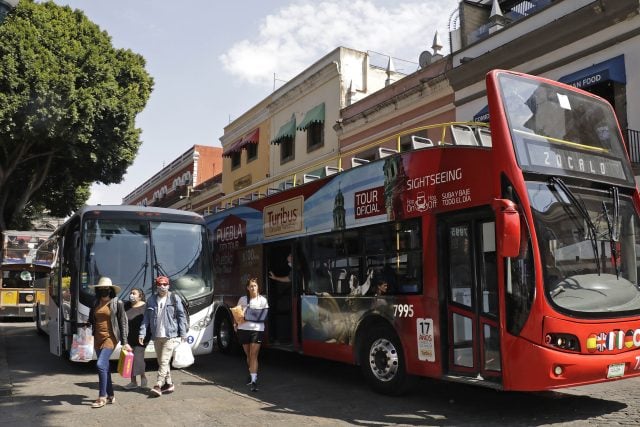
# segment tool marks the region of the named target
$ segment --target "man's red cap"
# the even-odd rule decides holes
[[[165,276],[158,276],[156,279],[156,285],[168,285],[169,283],[169,278]]]

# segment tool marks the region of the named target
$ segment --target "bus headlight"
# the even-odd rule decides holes
[[[192,325],[191,324],[191,329],[198,331],[206,328],[211,322],[212,316],[208,315],[208,316]]]
[[[545,343],[549,346],[569,351],[580,352],[580,346],[578,338],[575,335],[562,333],[548,333],[545,337]]]

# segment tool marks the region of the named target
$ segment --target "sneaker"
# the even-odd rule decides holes
[[[163,393],[168,394],[174,392],[175,388],[174,384],[172,383],[168,383],[161,387],[162,394]]]
[[[106,398],[101,398],[103,397],[99,398],[91,404],[91,407],[94,408],[100,408],[104,406],[107,402]]]
[[[156,385],[150,391],[150,396],[153,397],[159,397],[162,395],[162,391],[160,386]]]
[[[108,397],[107,398],[107,403],[110,404],[114,404],[115,402],[115,396],[110,396]]]
[[[128,390],[132,390],[138,388],[138,384],[135,382],[130,382],[124,386],[124,389]]]
[[[142,378],[141,381],[141,386],[142,388],[146,388],[147,386],[147,380],[146,378]]]
[[[251,391],[253,392],[257,392],[258,390],[258,388],[257,381],[255,381],[251,383]]]
[[[252,382],[251,376],[250,374],[247,378],[247,380],[246,385],[249,386],[253,383]]]

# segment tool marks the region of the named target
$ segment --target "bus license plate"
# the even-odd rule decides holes
[[[27,312],[33,312],[33,308],[29,307],[27,308],[25,308],[24,311]]]
[[[615,378],[622,377],[624,374],[625,367],[625,363],[620,363],[616,364],[613,364],[609,365],[607,374],[607,378]]]

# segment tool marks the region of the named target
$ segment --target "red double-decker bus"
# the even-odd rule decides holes
[[[214,250],[215,295],[221,303],[215,315],[215,330],[223,352],[234,344],[228,307],[235,305],[249,276],[257,276],[272,306],[266,334],[270,346],[358,365],[374,389],[386,393],[402,392],[413,375],[465,382],[506,390],[534,391],[601,382],[640,375],[640,305],[639,274],[640,230],[638,193],[615,113],[606,101],[581,90],[546,79],[497,69],[485,79],[492,126],[457,123],[420,129],[443,136],[438,140],[416,138],[422,148],[405,151],[224,210],[206,218]]]

